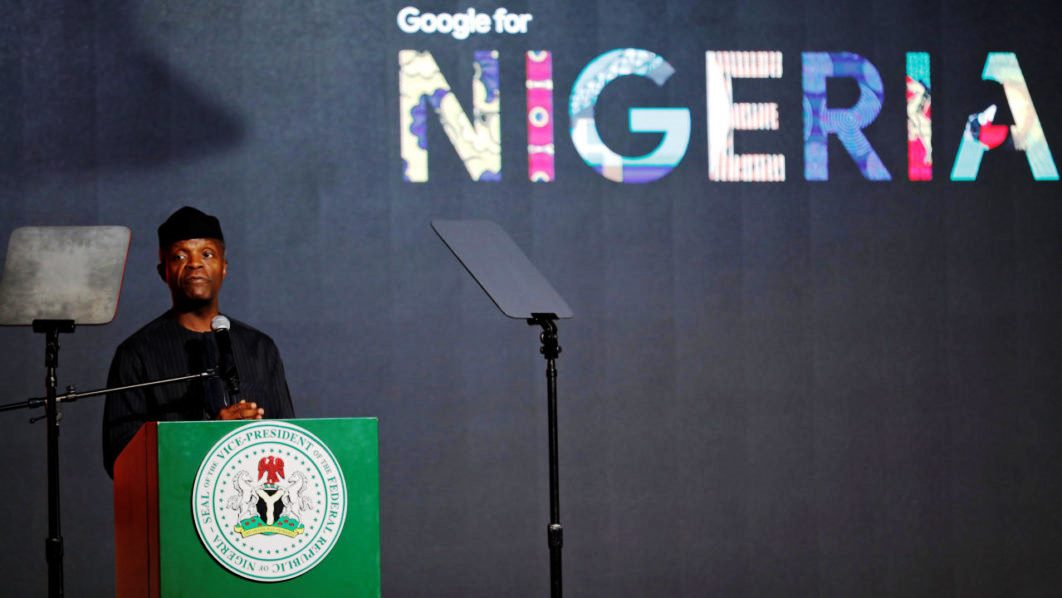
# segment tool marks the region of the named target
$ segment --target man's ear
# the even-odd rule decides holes
[[[166,283],[165,269],[162,263],[160,262],[157,266],[157,271],[161,279]]]

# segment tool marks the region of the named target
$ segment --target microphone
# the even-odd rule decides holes
[[[212,319],[211,328],[214,333],[219,351],[218,375],[223,379],[227,387],[228,395],[225,406],[230,406],[238,402],[239,388],[239,377],[232,351],[231,339],[229,335],[230,323],[229,318],[219,314]]]

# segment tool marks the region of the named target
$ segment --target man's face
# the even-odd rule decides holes
[[[224,245],[217,239],[188,239],[175,242],[168,248],[160,252],[159,272],[168,286],[175,306],[208,304],[216,302],[227,271],[227,262],[224,256]]]

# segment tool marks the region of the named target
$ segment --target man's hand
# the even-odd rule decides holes
[[[264,415],[264,409],[258,408],[256,403],[253,402],[249,403],[242,400],[238,403],[223,409],[217,414],[217,419],[222,420],[255,419],[262,419]]]

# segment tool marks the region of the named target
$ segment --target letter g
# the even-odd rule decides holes
[[[407,6],[400,10],[397,16],[397,23],[399,28],[406,33],[417,33],[419,30],[419,19],[417,19],[420,13],[419,9],[412,6]]]

